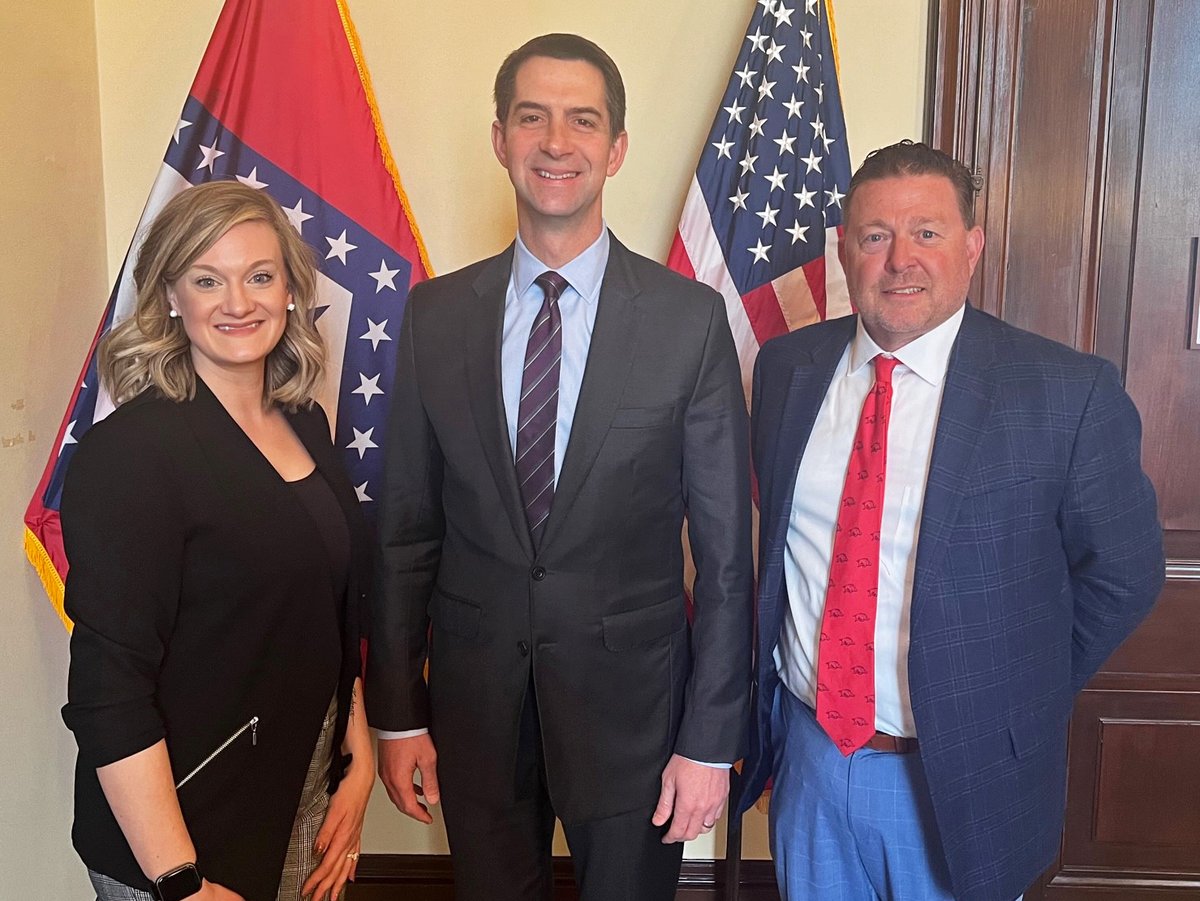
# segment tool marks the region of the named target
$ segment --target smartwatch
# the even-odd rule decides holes
[[[182,901],[200,892],[202,885],[202,878],[195,863],[186,863],[161,875],[155,880],[152,893],[156,901]]]

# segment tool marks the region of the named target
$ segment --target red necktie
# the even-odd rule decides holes
[[[880,540],[886,469],[887,429],[893,393],[891,379],[897,360],[879,355],[874,358],[875,383],[864,404],[849,460],[834,540],[819,645],[817,681],[817,720],[845,756],[863,746],[875,734],[874,638]]]

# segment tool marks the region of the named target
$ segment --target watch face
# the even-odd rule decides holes
[[[159,901],[183,901],[199,892],[202,886],[202,879],[195,865],[188,863],[160,876],[155,883],[155,895]]]

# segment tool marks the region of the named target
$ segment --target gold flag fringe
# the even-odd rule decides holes
[[[36,535],[27,526],[24,531],[24,548],[27,559],[35,570],[54,609],[68,632],[72,632],[73,624],[65,612],[64,605],[65,586],[49,555]]]

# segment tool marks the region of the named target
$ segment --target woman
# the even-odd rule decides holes
[[[105,337],[99,351],[100,378],[119,407],[81,439],[64,486],[61,520],[70,567],[65,604],[75,624],[65,719],[79,743],[73,839],[101,900],[153,898],[222,901],[337,897],[356,865],[374,764],[359,684],[360,607],[368,571],[368,541],[355,495],[331,447],[327,419],[313,400],[322,378],[323,346],[312,322],[316,277],[309,251],[277,204],[266,194],[230,181],[189,188],[168,203],[147,232],[134,272],[137,294],[135,314]]]

